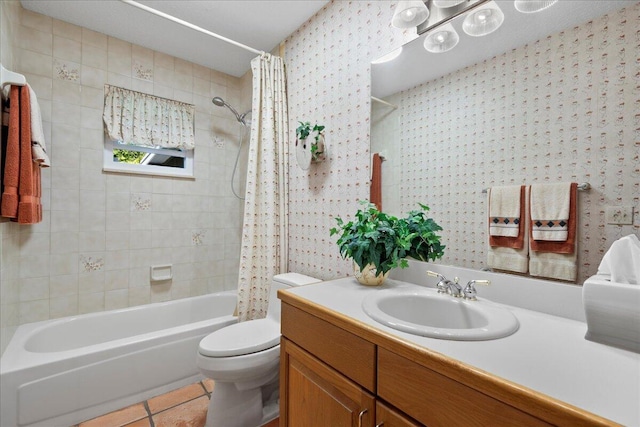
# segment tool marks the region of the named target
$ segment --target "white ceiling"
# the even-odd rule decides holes
[[[470,37],[461,30],[464,14],[453,19],[453,26],[461,39],[454,49],[444,53],[430,53],[424,49],[423,44],[426,33],[404,45],[400,56],[393,60],[385,63],[372,65],[372,96],[384,97],[426,82],[540,39],[546,36],[585,22],[615,10],[637,3],[637,0],[561,0],[547,10],[538,13],[528,14],[520,13],[515,9],[513,0],[495,0],[505,15],[504,23],[498,30],[484,37]]]
[[[239,77],[249,70],[251,60],[256,54],[206,35],[117,0],[20,0],[24,8],[127,41]],[[197,0],[144,0],[140,3],[256,49],[269,52],[298,28],[327,3],[327,0],[239,0],[231,1],[217,0],[213,1]]]

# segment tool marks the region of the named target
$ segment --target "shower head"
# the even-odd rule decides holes
[[[245,118],[245,114],[241,115],[229,104],[220,97],[217,96],[212,99],[212,102],[217,106],[223,107],[223,106],[228,108],[235,116],[238,121],[239,122],[244,125],[246,125]]]
[[[214,97],[212,100],[213,103],[218,106],[222,106],[221,107],[226,105],[226,102],[220,97]]]

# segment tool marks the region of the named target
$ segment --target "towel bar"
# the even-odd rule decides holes
[[[579,184],[578,183],[577,189],[580,191],[586,191],[591,189],[591,187],[590,183],[586,182],[584,182]],[[482,193],[487,193],[488,189],[489,188],[486,188],[482,190]]]

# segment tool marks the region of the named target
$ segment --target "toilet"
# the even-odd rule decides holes
[[[280,301],[277,297],[277,290],[319,282],[320,280],[297,273],[286,273],[274,276],[271,285],[267,314],[266,318],[237,323],[218,330],[203,338],[198,347],[197,364],[202,374],[214,380],[214,389],[211,396],[206,423],[207,427],[256,427],[268,422],[278,416],[280,335]]]

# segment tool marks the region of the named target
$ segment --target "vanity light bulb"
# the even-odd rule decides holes
[[[397,28],[410,28],[415,27],[426,21],[429,15],[429,11],[423,0],[416,0],[412,1],[399,1],[394,12],[392,20],[392,25]]]
[[[465,18],[462,26],[465,33],[471,36],[478,37],[487,35],[497,30],[501,26],[504,21],[504,14],[494,2],[490,2],[487,6],[477,11],[468,14]]]
[[[443,29],[428,35],[425,39],[424,44],[424,48],[431,53],[444,53],[454,48],[459,43],[459,36],[453,27],[449,24]]]
[[[517,10],[522,13],[534,13],[542,11],[550,7],[555,4],[559,0],[515,0],[514,5]]]

